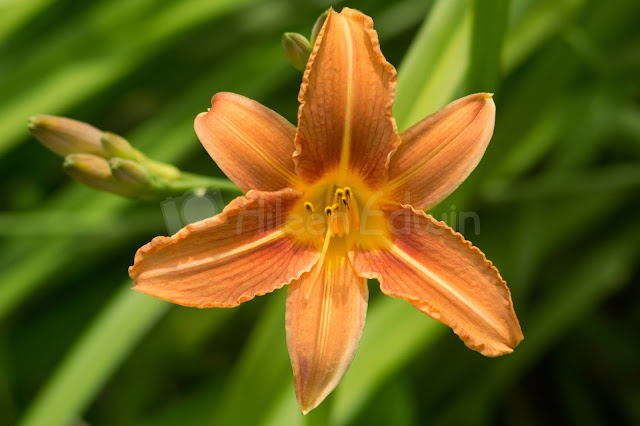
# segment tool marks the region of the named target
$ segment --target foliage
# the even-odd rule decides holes
[[[196,114],[206,109],[214,92],[233,91],[258,100],[295,122],[300,74],[289,66],[281,50],[281,33],[295,31],[306,34],[328,3],[286,0],[126,1],[27,0],[0,3],[0,94],[0,192],[0,424],[50,425],[303,424],[295,401],[284,335],[282,290],[232,310],[200,310],[178,307],[132,292],[126,272],[136,248],[166,230],[159,203],[137,203],[87,189],[65,177],[58,159],[28,135],[27,118],[35,114],[66,115],[123,135],[149,156],[201,174],[224,178],[197,141],[191,125]],[[495,135],[482,162],[466,183],[431,212],[461,229],[456,212],[477,212],[481,223],[479,235],[467,224],[466,235],[498,266],[510,287],[525,339],[512,355],[488,360],[466,349],[450,331],[400,301],[380,297],[374,283],[367,323],[355,361],[325,411],[308,417],[309,421],[337,424],[437,424],[640,423],[639,304],[640,229],[636,214],[640,197],[640,3],[633,0],[445,0],[357,1],[348,4],[373,16],[385,56],[400,69],[395,110],[401,130],[468,90],[494,92],[498,111]]]

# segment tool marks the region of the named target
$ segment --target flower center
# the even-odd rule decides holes
[[[324,223],[327,237],[342,237],[349,234],[353,230],[358,230],[360,225],[360,212],[357,201],[350,187],[340,187],[335,190],[330,204],[325,206],[323,210],[324,214]],[[316,217],[311,216],[310,221],[315,232],[323,241],[324,238],[316,219]],[[315,210],[314,204],[307,200],[304,204],[305,208],[309,215],[313,215]]]
[[[349,247],[355,243],[360,244],[361,240],[369,240],[371,236],[386,232],[386,223],[382,212],[383,192],[371,188],[356,176],[348,176],[348,179],[341,179],[337,172],[327,175],[321,180],[302,189],[305,193],[302,199],[289,213],[287,219],[287,230],[292,236],[314,243],[320,249],[332,239],[342,240]]]

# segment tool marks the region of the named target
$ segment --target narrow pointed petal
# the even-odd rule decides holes
[[[134,289],[143,293],[186,306],[207,307],[231,307],[279,288],[310,270],[320,256],[317,246],[290,238],[285,231],[286,213],[299,198],[300,193],[289,189],[276,192],[265,192],[251,191],[245,196],[237,198],[226,207],[221,214],[189,225],[171,237],[157,237],[136,252],[134,265],[128,271],[134,282]]]
[[[195,121],[195,130],[201,142],[209,154],[227,176],[244,192],[252,189],[264,191],[275,191],[283,188],[294,187],[295,174],[292,156],[295,127],[277,113],[250,99],[233,93],[218,93],[212,99],[212,106],[208,112],[199,114]]]
[[[428,209],[447,197],[463,182],[478,164],[484,153],[493,133],[495,117],[495,105],[490,94],[481,93],[464,97],[453,102],[442,109],[424,119],[401,134],[402,143],[391,159],[389,169],[389,181],[386,188],[390,198],[400,203],[410,204],[419,209]]]
[[[467,346],[487,356],[497,356],[512,352],[514,348],[523,338],[519,323],[515,315],[509,291],[498,271],[482,252],[442,222],[438,222],[422,211],[417,211],[408,206],[399,206],[397,210],[388,213],[388,222],[392,236],[381,240],[378,248],[371,248],[352,253],[353,265],[359,275],[379,279],[382,292],[393,297],[403,298],[431,317],[451,327]]]
[[[364,324],[368,300],[367,280],[356,275],[344,249],[342,254],[335,255],[329,254],[323,262],[319,261],[311,271],[289,285],[287,298],[286,319],[287,343],[293,369],[295,390],[301,410],[305,414],[320,404],[329,393],[337,386],[351,363],[358,345]]]
[[[299,96],[298,130],[295,141],[296,150],[294,157],[297,172],[305,181],[312,182],[328,172],[337,171],[343,178],[349,172],[359,175],[364,181],[371,185],[381,184],[385,180],[389,155],[400,142],[391,110],[393,101],[396,81],[396,71],[385,59],[380,50],[379,42],[371,18],[357,11],[346,8],[339,14],[331,10],[318,36],[304,74]]]

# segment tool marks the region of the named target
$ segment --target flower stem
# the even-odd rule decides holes
[[[182,172],[180,178],[174,181],[168,183],[167,188],[173,195],[196,189],[217,189],[223,191],[240,194],[241,192],[232,182],[224,178],[216,178],[190,173]]]

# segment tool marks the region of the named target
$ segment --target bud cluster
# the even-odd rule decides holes
[[[158,198],[170,191],[173,184],[183,179],[183,173],[173,166],[152,160],[135,148],[121,136],[108,132],[104,132],[86,123],[62,117],[42,115],[32,117],[29,122],[30,131],[45,147],[64,158],[63,167],[66,173],[76,180],[90,187],[122,196],[149,200]]]

